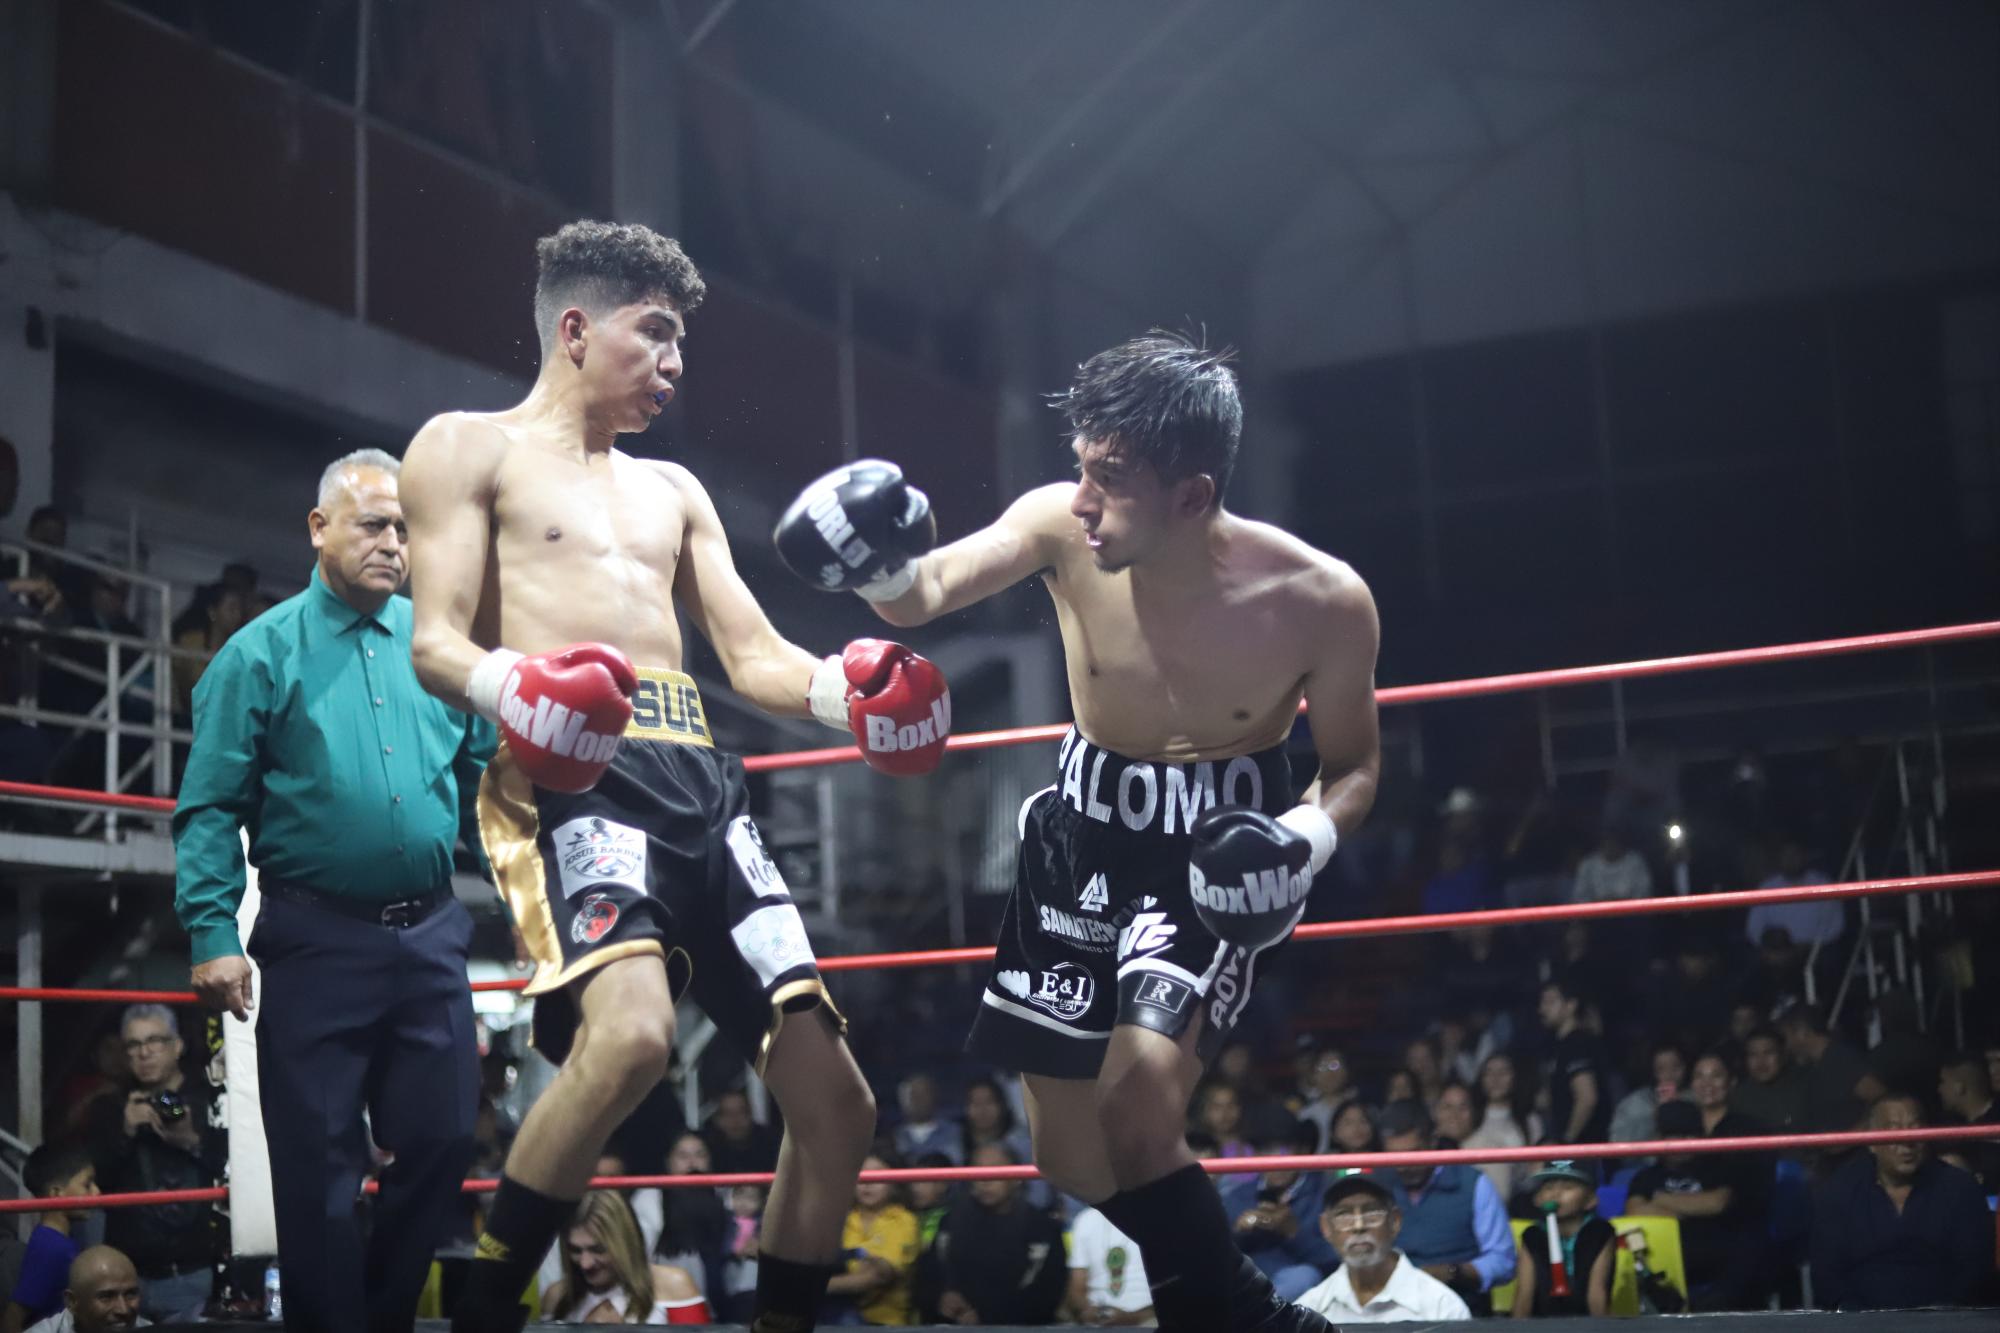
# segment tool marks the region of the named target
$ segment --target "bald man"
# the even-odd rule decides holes
[[[71,1262],[63,1311],[31,1326],[26,1333],[98,1333],[147,1326],[150,1322],[140,1316],[140,1282],[132,1261],[116,1248],[100,1245],[84,1250]]]

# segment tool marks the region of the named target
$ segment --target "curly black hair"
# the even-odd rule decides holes
[[[679,242],[641,225],[579,220],[536,242],[538,273],[534,307],[543,358],[552,354],[556,323],[562,311],[574,305],[587,311],[608,311],[647,300],[661,299],[685,317],[700,305],[707,286]]]

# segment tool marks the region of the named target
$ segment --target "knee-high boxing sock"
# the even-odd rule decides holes
[[[1320,1316],[1280,1300],[1270,1279],[1240,1250],[1216,1192],[1199,1167],[1190,1167],[1135,1190],[1122,1191],[1096,1206],[1112,1224],[1140,1245],[1161,1329],[1229,1330],[1233,1333],[1291,1333],[1295,1330],[1332,1330]],[[1197,1261],[1192,1285],[1183,1265],[1180,1280],[1162,1287],[1154,1266],[1182,1262],[1171,1257],[1186,1234],[1205,1234],[1208,1239],[1189,1243],[1210,1248],[1186,1251]],[[1216,1282],[1226,1314],[1218,1316],[1206,1284]],[[1204,1192],[1196,1195],[1188,1184],[1172,1184],[1173,1193],[1153,1193],[1183,1178]],[[1156,1262],[1155,1232],[1161,1235],[1168,1251]]]
[[[1230,1291],[1241,1255],[1219,1197],[1199,1164],[1191,1164],[1145,1185],[1121,1191],[1099,1207],[1110,1221],[1139,1245],[1162,1333],[1212,1333],[1229,1328]]]
[[[527,1314],[521,1300],[548,1247],[577,1207],[577,1201],[553,1199],[504,1175],[487,1213],[466,1284],[453,1310],[452,1333],[510,1333],[521,1328]]]
[[[832,1277],[846,1270],[844,1265],[826,1265],[803,1263],[766,1254],[759,1256],[753,1315],[750,1324],[751,1333],[809,1333],[814,1329],[827,1286]]]

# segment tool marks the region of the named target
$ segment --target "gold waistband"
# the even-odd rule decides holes
[[[638,688],[633,698],[633,717],[624,732],[625,737],[713,747],[714,743],[698,688],[692,677],[680,672],[663,668],[638,667]]]

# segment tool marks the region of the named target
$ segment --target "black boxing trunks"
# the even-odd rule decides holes
[[[801,918],[751,819],[741,759],[716,751],[695,682],[680,672],[642,667],[633,716],[607,772],[587,793],[563,794],[532,785],[502,742],[481,783],[478,807],[481,836],[497,884],[536,968],[525,994],[537,1000],[533,1031],[536,1048],[557,1063],[567,1055],[578,1024],[575,981],[622,957],[662,957],[675,999],[686,993],[761,1068],[785,1016],[817,1008],[838,1028],[845,1025],[824,989]]]
[[[1210,1062],[1242,1016],[1255,980],[1259,951],[1223,943],[1199,921],[1189,892],[1189,826],[1202,811],[1218,804],[1244,805],[1276,814],[1294,804],[1290,764],[1281,746],[1234,758],[1171,765],[1130,759],[1093,745],[1072,728],[1060,746],[1057,783],[1036,793],[1022,806],[1016,884],[1002,923],[995,963],[969,1038],[969,1051],[1010,1069],[1062,1078],[1095,1078],[1114,1025],[1133,1022],[1178,1038],[1199,1011],[1205,1016],[1197,1054]]]

